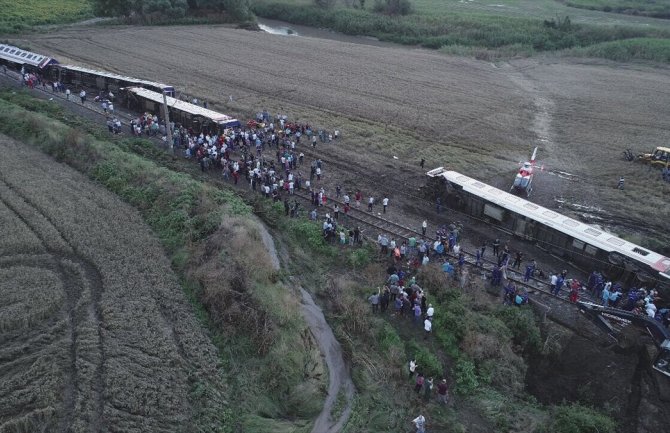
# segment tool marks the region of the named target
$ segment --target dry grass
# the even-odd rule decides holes
[[[77,432],[90,432],[99,424],[104,429],[114,426],[125,431],[185,430],[191,423],[190,418],[202,405],[221,408],[221,396],[215,392],[202,402],[192,395],[193,385],[204,381],[214,389],[222,389],[216,369],[217,353],[193,315],[158,241],[135,210],[73,170],[2,136],[0,148],[3,157],[0,161],[0,199],[39,240],[40,247],[49,253],[45,256],[4,256],[5,261],[17,260],[20,265],[2,270],[0,290],[7,303],[2,307],[0,339],[4,342],[0,364],[0,387],[4,390],[0,403],[5,410],[0,417],[0,431],[30,431],[55,430],[54,423]],[[28,266],[32,259],[41,266]]]

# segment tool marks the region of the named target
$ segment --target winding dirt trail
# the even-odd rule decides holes
[[[337,433],[342,429],[351,414],[352,404],[355,388],[348,369],[344,361],[342,350],[331,329],[327,323],[321,309],[316,305],[308,292],[300,287],[302,298],[302,309],[303,315],[319,345],[328,367],[329,375],[329,383],[328,394],[322,411],[315,421],[312,433]],[[343,391],[346,399],[346,406],[337,420],[332,420],[332,411],[340,391]]]
[[[349,370],[344,360],[342,349],[326,320],[321,308],[316,305],[309,292],[300,287],[300,291],[302,299],[301,310],[304,318],[311,332],[318,344],[327,366],[329,375],[328,393],[322,411],[315,420],[312,433],[339,433],[348,420],[352,410],[352,406],[355,389]],[[275,270],[280,270],[280,263],[272,237],[263,224],[259,222],[259,228],[262,241],[269,253]],[[333,410],[341,390],[344,394],[347,403],[337,419],[333,419]]]

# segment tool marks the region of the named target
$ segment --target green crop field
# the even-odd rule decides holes
[[[68,23],[88,18],[93,16],[91,3],[87,0],[0,0],[0,33],[15,33],[29,28],[36,25]]]

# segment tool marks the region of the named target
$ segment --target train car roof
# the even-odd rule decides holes
[[[0,44],[0,58],[19,64],[25,64],[41,68],[51,63],[57,63],[57,61],[47,56],[41,54],[35,53],[7,44]]]
[[[59,65],[63,69],[96,75],[100,76],[134,83],[144,85],[148,85],[167,90],[173,91],[175,89],[173,87],[165,84],[132,77],[117,74],[105,71],[97,70],[89,68],[73,65]]]
[[[227,125],[239,126],[240,122],[236,119],[232,117],[188,102],[182,101],[170,96],[166,96],[168,106],[181,111],[206,118],[220,124]],[[133,88],[128,88],[127,90],[139,96],[161,104],[163,103],[163,94],[142,88],[135,87]]]
[[[451,182],[460,186],[467,192],[482,198],[496,205],[534,220],[607,252],[615,252],[645,264],[656,270],[664,276],[670,274],[670,259],[660,254],[627,241],[616,236],[595,226],[584,223],[533,203],[514,195],[454,171],[450,171],[441,167],[427,172],[428,177],[436,177],[440,176]]]

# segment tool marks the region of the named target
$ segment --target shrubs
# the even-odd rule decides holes
[[[614,433],[617,426],[615,421],[593,409],[576,404],[557,406],[553,408],[553,415],[544,428],[547,433]]]
[[[413,7],[410,0],[375,0],[373,7],[373,11],[380,13],[384,13],[390,15],[408,15],[413,11]]]

